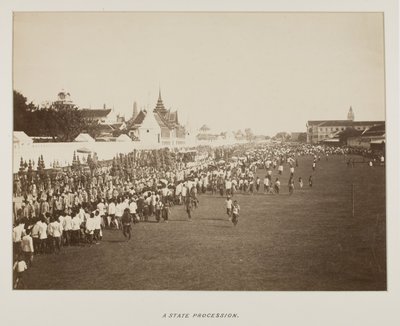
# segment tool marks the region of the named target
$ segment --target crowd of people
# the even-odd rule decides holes
[[[107,228],[121,230],[127,241],[131,239],[132,224],[144,222],[168,222],[172,206],[184,206],[189,222],[192,218],[192,212],[199,204],[199,194],[207,194],[226,197],[226,208],[230,221],[236,226],[239,219],[240,206],[237,200],[231,201],[236,193],[251,194],[259,193],[272,194],[279,194],[281,190],[281,177],[288,168],[289,179],[288,186],[289,194],[293,194],[295,187],[295,169],[299,166],[299,156],[313,156],[312,171],[322,159],[328,160],[331,155],[348,155],[350,149],[302,144],[246,144],[214,149],[202,148],[192,160],[184,162],[162,158],[163,163],[161,167],[157,164],[147,164],[135,153],[120,155],[110,162],[99,162],[90,166],[76,165],[64,168],[35,171],[21,169],[14,179],[14,221],[13,236],[16,278],[15,287],[23,286],[23,272],[33,264],[34,255],[57,254],[66,246],[91,246],[101,243],[103,230]],[[297,180],[299,188],[303,188],[303,180],[300,175]],[[313,185],[312,172],[308,178],[309,188]],[[257,170],[265,169],[265,177],[261,178]]]

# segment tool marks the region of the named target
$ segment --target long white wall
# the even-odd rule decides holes
[[[58,161],[61,166],[66,166],[72,164],[73,154],[74,152],[81,148],[86,148],[97,153],[98,159],[103,160],[112,159],[118,153],[126,154],[136,149],[154,149],[158,147],[146,145],[140,142],[70,142],[66,143],[37,143],[22,145],[18,145],[14,144],[13,163],[13,173],[18,172],[20,165],[20,161],[21,157],[27,162],[32,159],[36,164],[40,155],[43,155],[46,168],[50,168],[54,161]],[[77,153],[81,158],[86,155]]]
[[[135,150],[147,150],[156,149],[164,147],[181,148],[203,145],[214,147],[226,145],[231,145],[235,143],[245,143],[245,141],[241,142],[232,140],[220,140],[211,142],[203,141],[188,141],[184,143],[167,144],[164,140],[161,144],[152,144],[144,142],[76,142],[50,143],[38,143],[18,145],[20,144],[14,144],[13,163],[13,171],[15,174],[19,170],[21,156],[25,162],[32,160],[37,164],[39,156],[43,155],[46,168],[50,168],[55,160],[62,166],[67,166],[72,163],[73,153],[82,148],[86,148],[97,154],[99,160],[105,160],[112,159],[118,153],[126,154]],[[87,154],[78,154],[82,162],[82,157],[87,157]]]

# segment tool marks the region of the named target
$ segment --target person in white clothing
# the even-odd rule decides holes
[[[21,244],[21,248],[24,255],[24,260],[29,263],[28,264],[31,268],[33,261],[34,248],[33,245],[33,240],[30,234],[31,232],[31,230],[29,228],[27,231],[26,229],[26,234],[22,237]]]
[[[229,195],[226,200],[226,212],[229,217],[229,221],[232,213],[232,200]]]
[[[38,217],[36,222],[32,228],[31,235],[33,240],[34,252],[37,253],[39,252],[39,246],[40,242],[39,235],[39,231],[41,222],[40,218],[44,215],[40,215],[42,216],[39,218]]]
[[[43,216],[42,215],[41,223],[39,229],[39,250],[38,248],[39,253],[44,254],[47,250],[47,230],[48,226],[46,222],[46,218]]]
[[[14,256],[17,257],[21,250],[21,241],[24,231],[24,224],[22,220],[20,220],[16,223],[18,224],[13,228],[13,246]]]
[[[138,221],[137,214],[137,204],[135,199],[133,197],[132,200],[129,205],[129,211],[132,216],[134,222],[137,222]]]
[[[56,249],[58,254],[61,250],[61,240],[63,229],[62,231],[62,226],[59,222],[57,218],[52,218],[52,222],[49,224],[48,229],[48,233],[51,246],[51,252],[54,253]]]
[[[94,239],[96,242],[96,244],[99,244],[99,242],[101,239],[101,219],[99,211],[96,211],[94,214]]]
[[[71,214],[71,210],[69,209],[67,213],[64,217],[63,224],[62,223],[63,229],[63,234],[64,238],[63,241],[65,241],[65,245],[69,246],[71,241],[72,225],[72,218],[70,214]]]
[[[99,212],[99,214],[102,220],[102,224],[104,227],[105,222],[106,210],[106,206],[104,202],[104,199],[100,199],[102,200],[97,204],[97,209]]]
[[[86,233],[87,241],[89,244],[90,246],[93,242],[93,238],[94,234],[95,226],[94,214],[92,213],[91,212],[90,217],[86,222]]]
[[[266,175],[264,179],[264,194],[265,192],[269,193],[270,191],[270,180],[268,176]]]
[[[23,275],[26,269],[27,271],[28,267],[24,259],[22,254],[20,254],[17,261],[15,263],[13,267],[14,272],[16,272],[16,275],[14,283],[14,289],[22,288],[26,287],[25,286],[23,279]]]
[[[108,227],[111,227],[111,223],[115,218],[116,210],[116,206],[114,200],[111,200],[108,205],[108,209],[107,224]]]
[[[230,179],[226,179],[225,183],[225,187],[226,195],[230,196],[231,194],[232,183]]]

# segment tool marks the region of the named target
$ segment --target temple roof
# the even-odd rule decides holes
[[[81,109],[83,110],[79,110],[83,113],[84,118],[102,118],[107,116],[111,111],[111,109]]]
[[[178,115],[177,111],[166,110],[161,97],[161,91],[159,91],[159,95],[157,103],[155,109],[150,113],[154,114],[154,116],[159,126],[162,128],[174,129],[175,128],[184,130],[184,127],[179,124]],[[127,123],[127,128],[130,129],[142,124],[147,114],[151,112],[147,112],[141,110],[138,114],[134,119],[130,119]]]

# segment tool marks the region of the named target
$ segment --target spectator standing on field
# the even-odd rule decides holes
[[[28,266],[32,268],[34,250],[33,241],[33,240],[30,234],[32,230],[28,229],[27,228],[26,233],[22,238],[21,243],[21,247],[24,257],[25,262],[27,262]]]
[[[98,210],[96,210],[94,214],[95,214],[94,219],[94,228],[95,226],[94,233],[94,239],[96,242],[96,244],[99,244],[99,242],[101,239],[101,229],[102,219]]]
[[[236,226],[238,222],[240,210],[240,207],[236,199],[233,203],[232,210],[232,223]]]
[[[24,224],[21,218],[18,222],[17,220],[17,224],[13,229],[13,246],[14,256],[17,257],[21,251],[21,242],[24,231]]]
[[[167,200],[163,206],[162,212],[162,216],[165,222],[168,223],[168,221],[170,213],[170,205],[168,201]]]
[[[280,184],[279,178],[276,178],[275,184],[274,187],[275,193],[279,194],[280,192],[280,188],[281,182]]]
[[[27,270],[28,267],[24,259],[22,254],[21,253],[18,257],[18,259],[15,263],[13,267],[14,272],[16,272],[16,275],[14,283],[14,289],[23,288],[25,287],[24,280],[23,282],[23,277],[25,270]]]
[[[31,234],[33,241],[33,245],[35,254],[38,254],[39,252],[40,243],[39,234],[41,219],[44,216],[41,214],[40,213],[40,217],[36,219],[36,223],[34,225],[32,229]]]
[[[269,193],[270,189],[270,179],[267,174],[264,179],[264,194],[265,192]]]
[[[304,188],[303,187],[303,181],[301,177],[300,176],[298,180],[300,189]]]
[[[294,191],[294,180],[291,176],[288,182],[289,194],[290,195],[292,195]]]
[[[162,207],[163,209],[163,204],[161,200],[157,197],[156,196],[155,211],[156,221],[159,222],[160,222]]]
[[[82,221],[79,216],[76,212],[73,212],[72,214],[72,218],[71,222],[72,230],[71,229],[72,237],[71,242],[75,245],[79,245],[80,243],[80,236],[81,230],[80,232]]]
[[[128,208],[127,207],[124,211],[124,212],[121,219],[122,225],[123,234],[126,240],[129,241],[131,238],[131,226],[132,218]]]
[[[95,225],[94,213],[91,213],[89,218],[87,219],[86,224],[86,229],[85,233],[86,233],[87,242],[91,245],[93,244],[93,239],[94,235]]]
[[[229,221],[230,220],[232,213],[232,199],[228,196],[225,203],[226,203],[226,212],[229,217]]]
[[[39,248],[38,252],[42,254],[46,253],[48,250],[47,244],[48,242],[47,237],[48,239],[48,225],[47,225],[45,217],[42,215],[41,223],[39,229]]]
[[[50,229],[49,234],[51,231],[52,240],[52,244],[53,252],[57,251],[57,253],[60,253],[61,249],[61,244],[63,231],[62,226],[58,219],[57,218],[53,218],[53,222],[51,223],[50,222],[49,229]]]
[[[186,196],[185,199],[185,206],[189,221],[191,221],[191,212],[193,208],[192,205],[192,201],[190,196]]]
[[[72,209],[68,209],[68,210],[65,216],[64,215],[63,226],[63,233],[66,247],[67,245],[68,247],[71,243],[72,224],[71,210]]]

